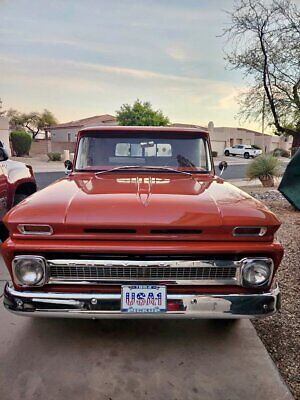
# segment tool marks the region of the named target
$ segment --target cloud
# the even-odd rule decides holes
[[[81,93],[102,92],[104,91],[100,84],[87,79],[83,79],[66,75],[61,77],[57,76],[43,76],[35,75],[29,76],[26,74],[20,74],[22,73],[14,75],[13,73],[11,76],[6,76],[5,81],[6,84],[16,84],[29,87],[31,90],[34,87],[38,89],[42,88],[43,91],[48,90],[53,90],[54,87],[58,91],[64,91],[74,93]]]
[[[173,74],[163,73],[151,70],[132,68],[128,68],[124,66],[116,66],[97,63],[78,61],[71,59],[56,59],[36,57],[31,57],[30,59],[18,57],[19,58],[7,57],[4,54],[0,59],[7,60],[11,65],[5,68],[5,64],[0,64],[0,74],[11,81],[24,76],[31,81],[38,81],[42,84],[51,81],[55,85],[64,86],[68,85],[84,89],[89,87],[92,89],[96,82],[101,82],[106,86],[115,84],[124,86],[139,87],[144,87],[149,90],[151,87],[156,86],[162,90],[166,89],[171,93],[176,95],[185,91],[185,96],[191,96],[194,102],[209,98],[218,108],[229,108],[235,105],[234,99],[240,88],[235,88],[232,83],[219,80],[207,79]]]
[[[209,120],[213,120],[216,126],[233,125],[233,116],[237,109],[234,99],[238,89],[232,83],[219,80],[207,79],[176,74],[164,73],[149,69],[135,68],[80,61],[72,59],[32,57],[19,56],[15,58],[8,57],[10,63],[0,63],[0,78],[7,89],[2,95],[8,107],[20,108],[26,110],[47,108],[54,112],[61,121],[102,113],[114,113],[122,103],[131,103],[137,98],[151,101],[155,108],[161,108],[172,121],[184,122],[205,125]],[[28,93],[30,93],[30,102],[28,102]],[[6,58],[5,53],[2,57]]]
[[[182,45],[174,44],[166,48],[166,54],[171,58],[177,61],[184,62],[192,60],[191,54],[190,56],[187,51]]]
[[[9,63],[13,63],[22,65],[20,72],[24,70],[26,63],[29,67],[29,71],[32,68],[40,69],[40,71],[49,70],[49,72],[54,71],[62,72],[66,71],[66,76],[68,70],[71,69],[84,72],[92,71],[96,72],[100,72],[113,75],[125,76],[126,77],[144,80],[165,80],[181,82],[189,82],[202,81],[202,79],[192,78],[185,76],[162,73],[150,70],[134,68],[130,68],[119,66],[115,66],[89,62],[77,61],[73,59],[60,59],[37,57],[31,57],[30,59],[19,57],[6,57],[5,55],[0,57],[5,61],[6,59]]]

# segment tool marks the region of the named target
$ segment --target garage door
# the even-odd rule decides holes
[[[226,147],[226,142],[224,141],[213,141],[211,142],[212,150],[217,152],[219,156],[220,155],[223,155],[225,147]]]

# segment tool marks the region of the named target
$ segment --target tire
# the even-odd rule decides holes
[[[247,152],[244,153],[244,158],[247,159],[251,158],[250,157],[250,154]]]
[[[0,222],[0,238],[2,242],[2,243],[9,237],[9,233],[7,229],[2,222],[1,224]]]
[[[29,196],[23,193],[18,193],[16,194],[15,194],[13,206],[17,205],[19,203],[23,200]]]
[[[235,154],[230,154],[235,157],[237,155]]]
[[[230,152],[227,150],[224,152],[225,156],[230,156]]]

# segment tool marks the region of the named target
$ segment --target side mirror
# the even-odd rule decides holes
[[[221,172],[220,173],[220,177],[226,169],[227,169],[228,165],[226,161],[221,161],[223,162],[220,162],[218,167]]]
[[[2,147],[0,147],[0,162],[2,162],[8,160],[9,157],[7,151]]]
[[[73,169],[73,165],[72,161],[68,160],[67,159],[64,163],[65,168],[65,172],[67,175],[71,173]]]

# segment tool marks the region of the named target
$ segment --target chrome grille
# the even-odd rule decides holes
[[[170,283],[193,284],[201,282],[211,284],[236,284],[238,266],[235,261],[211,261],[207,260],[199,261],[175,260],[159,262],[160,261],[128,261],[124,262],[115,260],[48,260],[49,276],[49,282],[87,282],[102,281],[111,282],[142,281],[158,281]]]

